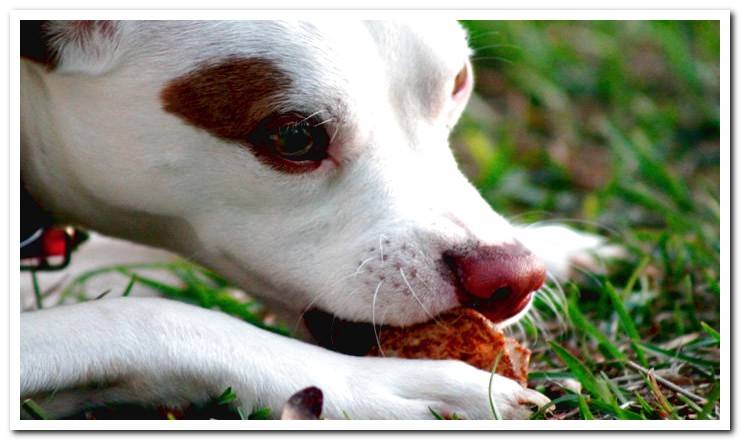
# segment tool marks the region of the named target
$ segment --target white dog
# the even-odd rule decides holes
[[[43,210],[59,223],[80,225],[105,234],[173,251],[213,269],[276,309],[349,323],[410,325],[462,304],[476,307],[502,326],[517,320],[526,310],[548,271],[563,276],[570,262],[599,247],[601,240],[560,227],[519,228],[494,212],[460,172],[448,147],[448,136],[470,96],[473,81],[466,35],[456,22],[230,22],[79,21],[48,23],[37,59],[21,61],[21,170],[24,187]],[[21,314],[21,386],[23,398],[55,393],[48,410],[59,416],[91,404],[119,401],[176,405],[208,399],[231,386],[243,407],[268,406],[277,411],[292,393],[311,384],[324,390],[326,418],[433,418],[429,409],[473,419],[490,418],[488,373],[458,362],[355,357],[264,331],[221,313],[158,298],[111,298]],[[492,398],[505,418],[524,418],[547,398],[496,374],[491,390]],[[311,329],[321,335],[321,322]]]

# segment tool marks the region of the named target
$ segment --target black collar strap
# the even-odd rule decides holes
[[[66,267],[69,262],[72,250],[81,242],[87,238],[87,234],[81,230],[70,227],[56,227],[50,215],[43,210],[30,195],[21,180],[20,194],[21,198],[20,235],[20,248],[21,270],[57,270]]]

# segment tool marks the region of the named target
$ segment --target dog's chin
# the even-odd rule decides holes
[[[379,345],[381,336],[385,325],[373,324],[366,322],[353,321],[342,319],[329,312],[314,308],[307,311],[303,316],[304,323],[317,344],[334,351],[350,355],[365,355],[375,346]],[[504,328],[516,322],[525,315],[532,304],[533,292],[516,304],[512,304],[497,308],[492,304],[481,303],[474,305],[463,304],[461,306],[474,308],[490,320],[499,328]]]

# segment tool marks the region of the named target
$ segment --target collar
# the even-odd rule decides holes
[[[71,253],[77,245],[87,238],[87,233],[82,230],[69,226],[56,226],[50,214],[43,210],[39,204],[32,198],[21,178],[20,193],[21,200],[20,231],[20,248],[21,270],[57,270],[65,268],[70,260]]]

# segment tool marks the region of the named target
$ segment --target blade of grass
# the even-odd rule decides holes
[[[601,347],[613,358],[617,360],[624,360],[625,356],[604,334],[585,317],[576,304],[575,298],[573,296],[568,303],[568,314],[575,328],[597,340]]]
[[[496,374],[496,370],[502,355],[504,351],[500,351],[498,353],[491,371],[491,375],[489,380],[488,391],[489,403],[492,414],[495,420],[502,420],[501,416],[492,397],[492,387],[493,379]]]
[[[720,361],[708,360],[679,353],[679,348],[675,351],[669,351],[648,343],[638,343],[641,347],[651,352],[673,359],[679,360],[694,366],[697,367],[707,367],[717,369],[720,365]]]
[[[135,274],[133,275],[132,275],[129,282],[124,291],[122,295],[122,297],[127,297],[129,296],[134,285],[136,281],[136,274]]]
[[[652,417],[657,414],[657,411],[642,397],[638,391],[635,391],[635,394],[636,400],[640,405],[642,408],[644,412],[646,412]]]
[[[592,407],[597,409],[608,414],[613,415],[618,419],[637,420],[645,419],[644,416],[635,412],[620,408],[620,407],[613,403],[607,403],[601,400],[593,398],[591,401]]]
[[[693,282],[691,274],[686,274],[680,283],[684,296],[685,304],[682,309],[683,313],[691,323],[694,328],[701,327],[700,321],[697,317],[697,309],[695,305]],[[676,303],[679,305],[680,301]]]
[[[41,407],[36,402],[31,399],[27,399],[22,402],[22,407],[32,418],[40,420],[47,420],[51,419]]]
[[[587,420],[593,420],[594,417],[590,410],[586,400],[584,396],[580,394],[578,397],[578,405],[582,419]]]
[[[552,349],[556,354],[566,365],[571,371],[576,378],[586,389],[593,396],[599,398],[608,403],[615,402],[615,400],[608,388],[593,375],[582,362],[569,353],[567,350],[555,342],[551,342],[550,345]]]
[[[430,407],[428,407],[429,410],[435,418],[435,419],[440,420],[444,420],[444,418],[438,413]]]
[[[237,399],[236,395],[233,391],[231,387],[227,387],[222,393],[219,397],[215,398],[218,405],[223,405],[231,403]]]
[[[675,396],[679,399],[694,411],[695,411],[697,415],[701,414],[703,410],[703,409],[694,402],[682,394],[678,394]]]
[[[41,290],[39,284],[38,277],[36,271],[32,271],[31,273],[33,289],[37,309],[43,309],[43,299]]]
[[[607,280],[603,286],[605,291],[609,297],[618,316],[621,327],[626,333],[631,340],[631,344],[641,365],[646,366],[647,362],[644,352],[640,346],[641,338],[633,321],[628,313],[620,296],[610,282]]]
[[[94,300],[100,300],[104,298],[106,296],[111,292],[111,289],[107,289],[93,299]]]
[[[652,369],[650,369],[646,375],[646,381],[648,385],[650,390],[657,401],[663,412],[665,416],[675,420],[679,418],[675,410],[671,404],[662,392],[657,382]]]
[[[716,343],[720,344],[720,336],[719,332],[714,329],[709,325],[705,322],[701,322],[700,324],[703,330],[713,338],[716,342]]]
[[[571,371],[541,371],[539,372],[530,372],[528,375],[528,381],[544,381],[560,379],[571,379],[575,376],[569,372]]]
[[[194,304],[205,307],[216,307],[220,310],[226,313],[237,317],[260,328],[282,335],[286,336],[290,335],[287,329],[280,327],[265,324],[260,318],[250,311],[249,304],[246,304],[220,291],[216,291],[217,295],[208,295],[205,300],[201,298],[203,291],[196,291],[199,293],[194,296],[193,293],[185,289],[164,284],[158,281],[137,274],[137,282],[154,289],[169,298]],[[125,269],[120,269],[120,272],[128,276],[132,276],[135,274]]]
[[[720,396],[720,382],[716,382],[713,387],[707,398],[707,403],[705,403],[701,412],[696,419],[708,419],[708,417],[714,409],[717,402]]]
[[[248,420],[267,420],[271,419],[271,407],[262,407],[253,410],[247,417]]]
[[[579,395],[575,394],[567,394],[560,397],[556,398],[552,400],[537,411],[531,415],[530,419],[540,419],[544,417],[546,412],[550,411],[551,408],[555,409],[558,404],[565,403],[573,403],[578,404]]]
[[[605,383],[609,387],[612,392],[617,398],[620,405],[621,405],[628,401],[618,386],[608,377],[606,373],[602,371],[600,375]]]
[[[185,265],[190,265],[189,263],[179,262],[171,263],[138,263],[122,265],[114,265],[102,267],[82,273],[70,282],[65,288],[60,295],[57,305],[61,305],[70,296],[74,294],[77,289],[91,279],[112,272],[120,272],[124,270],[132,271],[137,270],[171,270],[177,267]]]
[[[640,372],[645,375],[650,375],[652,379],[661,383],[665,386],[678,394],[682,394],[692,399],[697,401],[702,404],[706,403],[706,399],[695,394],[689,391],[662,377],[655,374],[652,369],[650,370],[643,367],[629,360],[626,364],[630,367]]]
[[[631,274],[623,289],[623,297],[628,297],[632,292],[636,282],[645,269],[647,267],[651,260],[649,256],[644,256]]]

